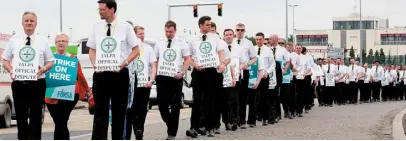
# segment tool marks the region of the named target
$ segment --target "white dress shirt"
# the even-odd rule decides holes
[[[336,74],[338,71],[337,66],[333,64],[324,64],[326,65],[322,65],[323,76],[324,75],[325,77],[328,73],[332,74]],[[321,85],[326,85],[323,83],[321,83]],[[326,82],[325,80],[324,82]]]
[[[116,38],[118,43],[121,43],[121,46],[120,61],[123,62],[128,58],[131,53],[133,48],[137,47],[141,44],[141,40],[137,37],[136,36],[134,31],[131,25],[127,22],[116,19],[111,23],[110,30],[110,35]],[[88,39],[87,45],[88,47],[96,50],[97,52],[96,45],[96,44],[100,44],[97,42],[100,41],[107,36],[107,31],[108,27],[107,25],[108,23],[104,20],[103,20],[93,25],[92,33],[91,33],[89,38]]]
[[[211,43],[215,44],[216,48],[216,53],[217,57],[219,57],[218,55],[217,52],[220,51],[226,52],[224,51],[227,47],[227,44],[224,44],[224,41],[221,40],[217,34],[211,33],[207,33],[206,36],[206,41],[210,41]],[[196,45],[202,41],[202,37],[203,35],[196,37],[193,39],[189,41],[189,49],[191,53],[192,58],[196,64],[198,64],[197,49],[199,49],[195,47],[199,47]],[[224,59],[229,59],[230,56],[224,55]],[[219,59],[219,61],[221,61],[220,58]],[[220,64],[223,62],[219,62]]]
[[[184,59],[183,57],[191,56],[190,55],[190,51],[188,46],[186,42],[179,38],[175,37],[172,40],[171,38],[171,43],[170,48],[180,48],[180,52],[182,57],[179,57],[178,61],[179,61],[178,73],[179,72],[181,72],[183,68]],[[168,39],[164,39],[160,40],[156,43],[154,48],[155,56],[159,59],[160,50],[162,50],[162,51],[167,48],[169,42]]]
[[[30,39],[31,45],[32,47],[38,49],[39,53],[39,67],[41,68],[45,66],[48,62],[54,61],[54,57],[50,48],[49,43],[45,38],[35,34],[29,36],[31,40]],[[17,35],[10,38],[4,51],[2,55],[3,60],[12,61],[14,57],[18,57],[18,54],[14,54],[16,53],[16,49],[18,49],[26,45],[28,35],[25,35],[21,36]],[[40,79],[45,78],[45,74],[43,74],[37,79]],[[48,70],[52,68],[47,68]]]
[[[382,79],[381,78],[384,74],[384,70],[382,66],[377,66],[379,67],[373,66],[372,66],[371,70],[371,74],[374,80],[374,82],[378,82]]]
[[[336,79],[338,79],[342,77],[342,76],[347,74],[347,70],[348,70],[347,66],[343,65],[339,65],[339,67],[337,64],[338,71],[336,77]],[[343,78],[338,82],[345,82],[346,78],[345,76],[344,78]]]
[[[295,64],[293,64],[294,69],[297,70],[294,74],[295,75],[299,74],[297,73],[300,72],[305,73],[307,71],[311,70],[311,65],[312,67],[311,61],[309,61],[309,57],[307,55],[302,54],[298,55],[298,56]],[[311,74],[312,73],[309,73],[305,74],[302,75],[307,76]]]
[[[140,59],[142,59],[146,61],[143,63],[148,63],[147,68],[148,66],[148,76],[151,77],[152,69],[152,68],[151,64],[157,61],[156,53],[155,53],[153,49],[150,45],[146,43],[142,43],[139,49],[140,55],[134,60],[137,60],[141,58],[139,57],[143,57]],[[134,63],[137,61],[133,61],[132,65],[137,65]],[[136,66],[132,66],[134,67]]]
[[[256,45],[255,48],[254,46],[256,52],[258,53],[258,50],[261,49],[260,52],[260,54],[258,54],[259,58],[258,58],[261,63],[259,63],[259,70],[264,70],[268,73],[270,73],[274,71],[275,67],[275,61],[272,56],[273,53],[271,49],[265,45],[263,45],[260,47]]]
[[[256,54],[255,49],[253,43],[249,40],[245,38],[241,38],[243,39],[235,39],[233,43],[236,44],[238,44],[238,40],[240,40],[240,44],[239,44],[242,48],[243,56],[245,59],[243,60],[248,60],[248,63],[251,59],[249,58],[253,58],[257,56],[257,52]],[[248,70],[248,69],[249,68],[245,69]]]

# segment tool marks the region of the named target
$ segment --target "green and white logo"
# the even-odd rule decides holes
[[[167,49],[166,51],[165,49],[163,56],[164,54],[164,57],[165,61],[172,62],[175,60],[177,56],[176,57],[176,52],[172,49]]]
[[[117,47],[117,42],[114,38],[110,37],[107,37],[103,39],[101,43],[101,48],[104,53],[110,53],[114,52]]]
[[[330,80],[332,80],[334,78],[333,75],[327,75],[327,79]]]
[[[211,52],[212,48],[212,46],[210,42],[202,42],[200,45],[199,49],[203,54],[207,54]]]
[[[274,76],[274,72],[272,72],[269,74],[269,78],[272,78]]]
[[[378,77],[379,75],[376,71],[374,75],[376,77]]]
[[[29,46],[25,47],[24,47],[20,49],[19,54],[19,58],[24,62],[29,62],[33,60],[35,58],[36,54],[35,50],[31,47],[27,47]]]
[[[138,73],[143,71],[144,69],[144,62],[140,60],[137,60],[136,63],[136,70],[134,70]]]

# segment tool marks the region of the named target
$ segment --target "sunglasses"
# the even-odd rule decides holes
[[[286,43],[280,42],[278,44],[284,45]]]
[[[264,43],[264,45],[267,45],[267,43]]]
[[[236,31],[237,31],[240,32],[238,31],[244,32],[246,30],[244,29],[236,29]]]

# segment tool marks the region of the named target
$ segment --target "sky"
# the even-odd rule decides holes
[[[226,28],[235,29],[236,23],[244,23],[246,26],[246,35],[251,36],[258,32],[263,32],[268,38],[270,34],[276,34],[280,37],[285,37],[286,33],[286,0],[117,0],[118,4],[117,18],[121,20],[129,20],[137,25],[141,25],[145,27],[146,38],[153,39],[158,39],[164,37],[164,25],[168,18],[168,11],[167,4],[191,4],[211,2],[223,2],[223,17],[217,16],[217,6],[202,6],[198,7],[198,11],[199,17],[204,15],[211,16],[217,25],[219,34]],[[46,37],[50,34],[50,41],[53,41],[54,35],[60,31],[60,13],[59,0],[3,0],[6,1],[0,10],[0,18],[2,21],[0,28],[0,33],[12,34],[14,30],[18,34],[22,34],[21,16],[26,11],[32,11],[36,13],[38,17],[38,25],[36,31],[39,35]],[[356,11],[359,11],[359,0],[288,0],[289,5],[300,5],[295,10],[295,29],[300,30],[314,30],[331,29],[333,25],[332,20],[333,17],[347,17],[353,12],[355,3],[358,5]],[[97,0],[62,0],[63,24],[63,31],[71,36],[72,40],[76,41],[82,38],[87,38],[90,33],[93,24],[97,23],[100,19],[97,8],[98,8]],[[362,0],[362,15],[379,17],[384,19],[388,18],[390,26],[406,26],[405,10],[406,0]],[[199,32],[197,21],[199,19],[193,17],[193,7],[178,7],[171,10],[171,19],[177,23],[178,32],[176,36],[184,37],[184,28],[189,32],[190,29],[192,33]],[[292,24],[293,15],[292,8],[289,8],[288,18],[289,20],[288,24],[289,34],[292,34],[293,22]]]

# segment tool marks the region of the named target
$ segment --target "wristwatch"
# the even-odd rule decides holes
[[[126,60],[125,62],[128,67],[129,63],[129,62]]]

